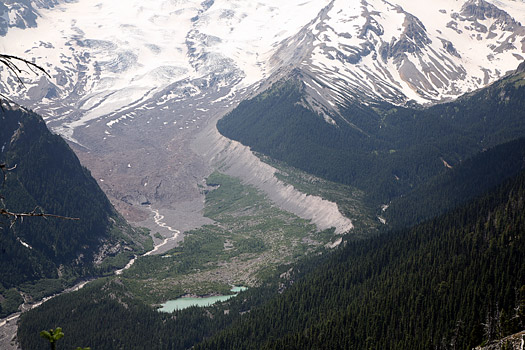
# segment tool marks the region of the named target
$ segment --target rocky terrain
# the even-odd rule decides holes
[[[501,350],[505,349],[512,350],[521,350],[524,348],[525,340],[525,331],[503,338],[497,341],[492,342],[486,345],[477,347],[473,350]]]

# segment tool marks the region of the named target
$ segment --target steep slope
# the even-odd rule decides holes
[[[71,126],[82,126],[87,120],[113,114],[117,110],[131,106],[139,107],[159,94],[166,96],[164,103],[176,97],[185,98],[174,86],[184,87],[191,96],[205,96],[224,86],[233,93],[290,67],[300,68],[308,76],[312,95],[327,107],[347,101],[348,96],[378,98],[394,103],[403,104],[408,102],[427,103],[455,97],[494,81],[513,68],[525,55],[525,29],[519,21],[525,14],[523,2],[474,0],[459,1],[443,0],[424,5],[414,0],[372,0],[356,2],[349,6],[342,0],[279,3],[275,1],[247,3],[236,1],[185,1],[174,3],[157,0],[154,6],[145,7],[137,2],[91,4],[85,0],[73,2],[44,0],[35,3],[7,1],[3,6],[4,25],[0,26],[6,44],[16,39],[20,47],[16,53],[44,59],[51,70],[52,79],[32,79],[30,91],[25,92],[6,76],[2,79],[4,89],[51,118],[60,118],[67,114]],[[120,31],[134,39],[123,41]],[[120,8],[121,16],[113,16]],[[171,91],[162,91],[172,84]],[[125,89],[128,99],[121,95]]]
[[[24,29],[30,27],[35,27],[36,23],[37,15],[30,1],[5,1],[0,4],[0,35],[3,36],[7,34],[9,28],[15,27]]]
[[[222,134],[249,146],[255,151],[263,153],[324,178],[356,186],[366,191],[374,201],[387,201],[407,191],[461,161],[483,150],[525,135],[525,125],[523,119],[525,86],[524,81],[525,73],[520,70],[490,86],[452,102],[424,109],[403,108],[383,103],[370,104],[357,102],[342,109],[340,114],[323,115],[308,107],[306,85],[300,72],[296,72],[292,79],[277,82],[267,91],[252,99],[243,102],[234,110],[219,121],[217,127]]]
[[[503,182],[507,179],[514,176],[525,169],[525,138],[516,140],[494,147],[461,162],[453,168],[447,168],[445,172],[431,179],[407,194],[392,201],[389,205],[384,207],[382,215],[391,227],[406,227],[441,214],[461,204],[469,201]]]
[[[4,0],[0,5],[0,36],[5,36],[11,28],[15,28],[24,29],[37,27],[37,22],[40,15],[39,10],[42,9],[49,9],[63,2],[71,2],[75,0],[38,0],[34,1],[28,0]]]
[[[40,116],[17,107],[5,107],[0,116],[1,129],[0,134],[0,161],[15,169],[6,172],[6,181],[1,190],[4,207],[12,212],[19,213],[37,212],[80,218],[76,221],[53,218],[28,218],[11,222],[12,218],[3,217],[0,232],[1,249],[0,260],[0,283],[2,289],[17,288],[27,282],[37,282],[43,279],[61,279],[65,285],[80,277],[101,273],[112,265],[100,265],[107,258],[128,251],[127,256],[133,251],[142,251],[150,238],[127,225],[114,209],[87,170],[81,166],[77,158],[61,137],[50,133]],[[55,289],[62,282],[51,283]]]
[[[155,110],[169,107],[182,100],[192,104],[190,100],[209,97],[214,101],[222,97],[221,89],[227,93],[250,86],[266,76],[271,69],[267,61],[268,53],[278,41],[292,35],[316,15],[323,3],[312,1],[294,1],[284,4],[275,0],[260,2],[223,1],[219,2],[195,0],[177,1],[155,0],[146,5],[141,1],[115,1],[95,4],[88,0],[72,1],[39,1],[5,3],[13,28],[0,41],[0,47],[10,53],[33,58],[47,69],[52,77],[26,77],[27,89],[22,89],[10,75],[2,75],[2,88],[19,103],[31,107],[46,117],[64,135],[72,139],[72,129],[85,126],[90,120],[104,118],[109,127],[125,119],[135,119],[137,110],[153,102]],[[14,40],[18,43],[16,49],[8,44]]]
[[[381,100],[397,105],[425,104],[452,98],[486,85],[501,77],[523,59],[523,28],[519,22],[525,15],[523,1],[502,1],[442,0],[426,4],[412,0],[385,1],[375,0],[348,3],[342,0],[246,1],[233,0],[211,1],[192,0],[118,1],[94,2],[88,0],[68,1],[55,0],[28,2],[5,2],[12,24],[0,43],[4,51],[33,59],[49,71],[52,78],[25,76],[26,90],[7,74],[0,74],[1,88],[18,102],[42,114],[51,128],[76,144],[74,149],[119,210],[138,223],[149,218],[148,224],[153,227],[152,213],[140,203],[151,203],[153,209],[162,211],[169,226],[176,227],[182,221],[192,223],[181,230],[202,225],[202,199],[197,184],[215,170],[189,145],[196,138],[202,143],[198,149],[212,148],[201,132],[241,101],[273,83],[298,72],[303,83],[305,108],[321,113],[327,122],[346,129],[345,113],[354,101]],[[15,14],[23,19],[15,26]]]

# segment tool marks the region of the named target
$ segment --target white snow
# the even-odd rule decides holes
[[[340,103],[346,91],[353,91],[373,97],[385,98],[385,93],[395,98],[403,93],[407,99],[424,104],[432,101],[456,97],[463,93],[476,89],[499,78],[508,71],[515,69],[520,62],[520,57],[525,57],[520,41],[524,38],[524,30],[517,38],[515,33],[495,29],[496,36],[477,32],[469,20],[457,21],[462,33],[446,26],[460,13],[465,1],[455,0],[443,0],[430,2],[410,0],[399,0],[392,2],[381,0],[351,1],[335,0],[327,18],[320,23],[324,31],[313,31],[315,36],[313,52],[301,64],[318,76],[320,80],[333,90],[330,96]],[[430,42],[425,46],[419,46],[420,52],[407,52],[403,60],[395,62],[391,57],[386,63],[380,55],[383,47],[399,40],[403,34],[405,22],[411,14],[422,22]],[[507,11],[518,20],[525,18],[525,2],[490,0],[494,4]],[[515,45],[517,49],[498,52],[494,49],[508,41]],[[453,55],[444,48],[444,42],[452,42],[460,57]],[[496,20],[488,18],[479,23],[489,28]],[[365,45],[374,45],[372,50],[364,50]],[[409,74],[410,70],[419,73],[419,77]],[[347,58],[354,56],[351,63]]]
[[[237,93],[269,76],[279,68],[291,62],[319,74],[318,81],[330,89],[311,88],[323,95],[329,94],[332,98],[326,105],[344,101],[350,91],[360,91],[370,96],[395,95],[401,92],[409,99],[422,103],[443,98],[452,98],[483,85],[487,74],[489,83],[518,66],[520,57],[525,57],[521,45],[522,38],[497,28],[495,38],[464,27],[472,24],[468,21],[457,21],[461,33],[446,26],[461,9],[466,0],[440,0],[431,2],[415,0],[368,0],[364,1],[330,0],[217,0],[207,8],[201,0],[117,0],[102,2],[78,0],[62,3],[51,9],[39,9],[38,28],[24,29],[11,28],[6,37],[0,39],[0,50],[32,59],[46,68],[53,78],[50,83],[40,76],[25,75],[26,87],[22,88],[4,73],[0,77],[3,91],[37,111],[43,110],[47,121],[60,122],[54,128],[72,141],[74,130],[102,117],[109,128],[131,116],[134,110],[169,110],[172,103],[194,100],[225,90],[216,96],[216,102],[233,103]],[[397,40],[403,33],[406,16],[403,10],[422,20],[431,43],[418,54],[408,54],[404,62],[382,61],[379,52],[381,45]],[[487,0],[514,16],[517,21],[525,19],[525,2],[509,0]],[[427,90],[418,90],[416,82],[400,75],[401,65],[411,64],[426,77]],[[373,45],[374,50],[353,63],[341,57],[354,55],[364,44]],[[450,55],[443,47],[443,41],[451,41],[461,57]],[[508,40],[517,48],[500,53],[493,51]],[[370,29],[364,36],[365,15],[370,17],[379,34]],[[280,62],[273,56],[282,47],[291,52]],[[313,38],[313,48],[304,34],[296,35],[304,28],[308,28]],[[322,19],[316,16],[329,4],[333,7]],[[304,59],[297,58],[294,48],[303,51]],[[480,23],[490,28],[494,20],[487,19]],[[462,71],[465,75],[452,78],[452,72]],[[53,88],[57,96],[45,94]],[[196,107],[197,111],[208,112],[206,108]],[[443,66],[436,70],[436,61]]]
[[[34,58],[36,62],[44,66],[53,77],[52,82],[57,88],[62,100],[75,89],[79,96],[69,103],[68,108],[77,108],[81,113],[73,120],[69,120],[61,130],[72,141],[74,129],[85,125],[89,122],[124,108],[131,108],[140,104],[172,83],[205,77],[209,74],[236,67],[242,72],[239,88],[249,86],[271,73],[270,57],[280,41],[294,34],[310,21],[330,0],[292,0],[284,2],[277,0],[256,1],[232,0],[215,1],[209,9],[203,8],[202,0],[154,0],[146,2],[139,0],[115,0],[103,2],[94,2],[90,0],[79,0],[74,2],[62,3],[51,9],[39,9],[38,28],[26,29],[11,29],[6,37],[0,39],[0,50],[21,56]],[[220,80],[217,87],[230,87],[231,82]],[[28,76],[26,87],[37,86],[29,81],[41,78]],[[164,102],[179,95],[174,94],[165,97]],[[42,45],[41,40],[48,42],[53,45]],[[202,55],[207,58],[196,58],[192,55]],[[31,100],[27,94],[20,99]],[[46,97],[45,101],[48,105],[52,99]],[[37,106],[44,99],[38,99]],[[231,65],[224,67],[225,62]]]

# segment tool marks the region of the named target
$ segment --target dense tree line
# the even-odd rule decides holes
[[[409,229],[388,232],[368,240],[348,241],[335,253],[316,257],[301,263],[287,271],[288,267],[260,288],[253,288],[223,305],[204,309],[194,308],[169,314],[161,314],[137,302],[119,280],[99,281],[80,292],[55,299],[24,315],[19,330],[19,338],[24,348],[35,348],[39,343],[38,329],[62,326],[71,339],[64,338],[64,346],[69,347],[80,344],[94,348],[109,348],[194,349],[358,349],[373,348],[412,349],[447,348],[466,349],[492,339],[496,339],[525,328],[525,202],[525,172],[491,192],[447,214]]]
[[[441,214],[461,204],[465,203],[495,187],[507,179],[517,175],[525,168],[525,137],[502,144],[478,154],[457,164],[453,169],[448,169],[443,173],[432,178],[408,193],[392,201],[383,216],[387,219],[390,227],[406,227]]]
[[[42,347],[45,342],[37,335],[41,329],[49,329],[61,325],[65,336],[60,342],[60,348],[67,349],[80,345],[89,346],[94,349],[186,349],[227,327],[243,313],[263,303],[275,294],[275,281],[270,281],[256,290],[244,292],[237,298],[232,299],[222,305],[205,308],[193,307],[169,314],[157,312],[149,306],[138,302],[119,279],[102,279],[91,283],[79,292],[60,296],[51,300],[40,307],[22,315],[18,335],[22,349],[34,349]]]

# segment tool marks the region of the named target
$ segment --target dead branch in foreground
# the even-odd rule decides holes
[[[13,74],[21,85],[25,86],[20,76],[23,73],[28,73],[19,67],[20,64],[24,64],[32,73],[36,75],[40,72],[51,78],[45,69],[34,63],[23,58],[16,56],[4,54],[0,54],[0,64],[6,66],[7,70]],[[69,220],[79,220],[79,218],[68,217],[59,215],[43,213],[36,208],[32,212],[18,213],[9,211],[5,208],[4,199],[5,199],[0,193],[0,216],[11,218],[11,225],[12,227],[17,220],[22,220],[26,217],[40,217],[49,218],[47,217]],[[14,170],[16,165],[10,168],[4,163],[0,163],[0,170],[2,173],[2,187],[5,186],[7,179],[7,172]],[[0,105],[3,111],[3,106],[1,106],[3,101],[12,102],[12,100],[4,94],[0,92]]]
[[[0,193],[0,205],[1,203],[0,211],[0,215],[6,217],[11,218],[11,228],[18,219],[22,220],[26,217],[40,217],[49,218],[47,217],[69,220],[81,220],[78,218],[70,217],[53,214],[49,214],[38,211],[38,207],[31,212],[26,212],[22,213],[12,212],[6,209],[5,210],[4,198]],[[7,172],[16,169],[16,164],[14,167],[8,168],[5,163],[0,163],[0,170],[3,174],[2,188],[5,186],[7,179]]]
[[[37,208],[31,212],[21,213],[17,213],[11,212],[3,208],[0,208],[0,215],[6,216],[11,218],[11,228],[18,219],[23,220],[23,218],[28,217],[41,217],[48,218],[46,217],[57,218],[67,220],[80,220],[80,218],[77,218],[45,213],[39,212],[37,212]]]
[[[33,74],[38,75],[39,72],[51,78],[49,74],[45,69],[38,65],[32,62],[20,57],[11,55],[4,54],[0,54],[0,64],[6,66],[7,70],[13,74],[18,82],[23,86],[25,85],[20,76],[23,73],[29,73],[21,68],[20,67],[21,64],[26,66]],[[9,102],[13,102],[9,97],[2,93],[0,93],[0,106],[3,101]]]
[[[51,77],[44,68],[32,62],[20,57],[11,55],[4,54],[0,54],[0,63],[6,66],[8,70],[12,72],[20,83],[24,86],[24,84],[19,74],[28,73],[20,68],[16,63],[21,63],[25,64],[30,71],[36,75],[40,72],[46,75],[50,78]]]

